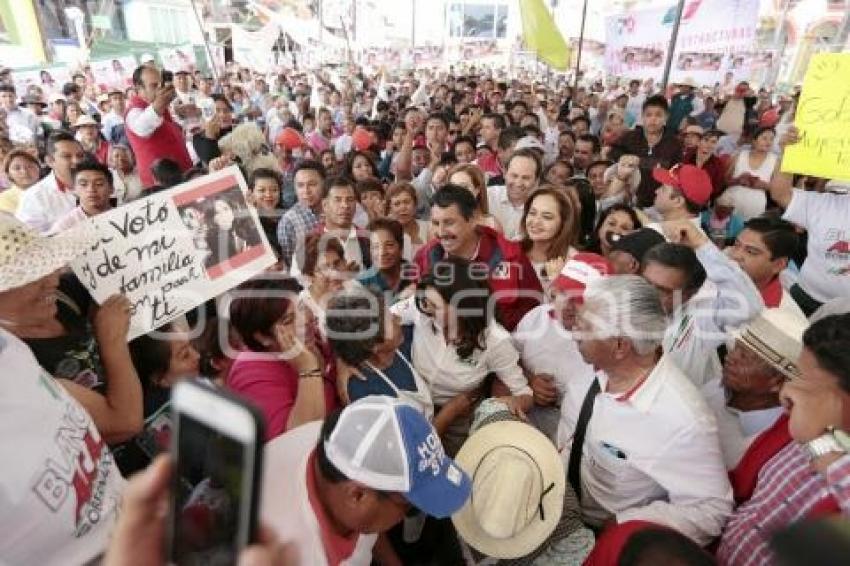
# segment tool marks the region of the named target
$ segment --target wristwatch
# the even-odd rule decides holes
[[[809,455],[813,459],[831,453],[847,453],[850,449],[850,436],[843,431],[832,427],[828,427],[826,432],[820,436],[812,440],[807,442],[804,446]]]

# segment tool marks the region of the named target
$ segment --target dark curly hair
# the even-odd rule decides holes
[[[386,324],[386,313],[380,298],[364,290],[352,290],[335,296],[329,301],[326,311],[325,325],[330,343],[335,354],[347,364],[356,367],[362,365],[372,354],[373,348],[384,340]]]
[[[803,343],[814,355],[819,366],[824,370],[835,376],[841,389],[850,395],[850,313],[828,316],[813,323],[806,331],[803,336]]]

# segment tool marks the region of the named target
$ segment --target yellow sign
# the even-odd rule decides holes
[[[782,168],[784,172],[798,173],[830,179],[850,180],[850,80],[850,53],[823,53],[813,56],[804,80],[801,96],[795,115],[795,124],[800,132],[801,139],[798,143],[786,148],[783,159]]]

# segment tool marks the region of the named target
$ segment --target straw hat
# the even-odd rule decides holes
[[[87,126],[92,126],[99,127],[99,124],[94,119],[87,115],[83,114],[78,118],[72,126],[72,129],[76,129],[80,127]]]
[[[803,348],[802,337],[809,323],[806,319],[791,311],[781,308],[768,308],[763,310],[745,327],[733,333],[734,337],[770,365],[790,379],[800,376],[797,361]]]
[[[72,260],[83,253],[94,240],[94,230],[89,223],[85,222],[54,237],[44,237],[9,214],[0,213],[0,292],[4,292],[33,282],[65,266]]]
[[[472,495],[463,508],[452,516],[453,523],[463,540],[478,551],[490,557],[507,559],[525,556],[533,552],[547,540],[561,520],[565,494],[565,472],[560,455],[550,440],[536,429],[526,423],[508,420],[492,422],[473,433],[462,446],[454,461],[472,478]]]

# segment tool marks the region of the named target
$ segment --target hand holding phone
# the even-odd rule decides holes
[[[235,564],[240,551],[259,539],[257,522],[262,464],[263,421],[255,409],[243,401],[199,382],[183,381],[174,386],[171,400],[173,421],[172,442],[172,455],[176,465],[172,479],[168,545],[168,561],[177,565],[215,562]]]

